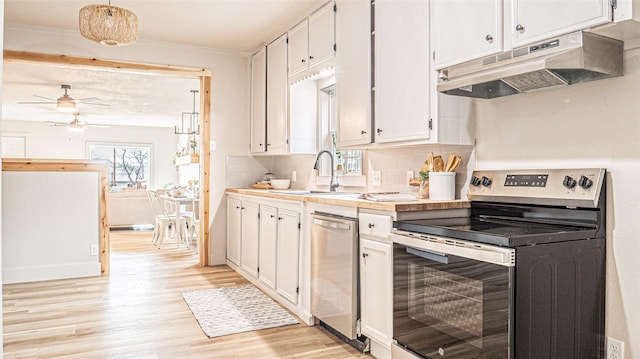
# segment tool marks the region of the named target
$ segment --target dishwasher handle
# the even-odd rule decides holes
[[[312,223],[323,227],[342,230],[349,230],[351,229],[351,225],[346,223],[336,222],[324,219],[313,218]]]

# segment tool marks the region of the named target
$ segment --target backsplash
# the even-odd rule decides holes
[[[417,188],[407,186],[407,171],[413,171],[414,178],[418,178],[418,173],[430,152],[442,156],[445,162],[450,152],[462,157],[462,161],[456,171],[456,198],[460,198],[463,189],[462,198],[466,198],[466,186],[469,176],[475,165],[475,157],[474,146],[446,145],[426,145],[422,146],[368,150],[366,155],[367,181],[367,192],[385,191],[412,192],[417,194]],[[372,179],[372,171],[380,171],[381,186],[373,186]]]
[[[417,193],[417,188],[407,186],[407,171],[412,171],[416,177],[429,152],[442,156],[445,161],[451,151],[462,157],[462,161],[456,171],[456,198],[466,198],[466,186],[471,172],[475,166],[475,157],[474,146],[448,145],[425,145],[421,146],[363,150],[363,159],[366,178],[352,178],[342,177],[338,180],[341,184],[340,190],[359,192],[371,192],[392,191]],[[296,174],[296,180],[291,182],[291,189],[327,189],[328,178],[316,178],[316,171],[312,169],[316,155],[303,155],[271,156],[227,156],[227,188],[247,188],[256,181],[260,181],[265,172],[272,172],[276,178],[284,178],[291,179],[294,170]],[[381,186],[374,186],[372,182],[372,171],[380,171]]]

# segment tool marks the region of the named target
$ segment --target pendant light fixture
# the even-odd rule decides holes
[[[127,45],[137,41],[138,33],[137,16],[131,11],[111,5],[109,0],[108,5],[89,5],[82,8],[79,13],[79,26],[81,35],[88,39],[108,46]]]
[[[174,134],[199,135],[199,114],[196,110],[196,94],[200,91],[194,90],[189,91],[193,94],[193,107],[192,112],[182,112],[182,116],[180,124],[175,126]]]

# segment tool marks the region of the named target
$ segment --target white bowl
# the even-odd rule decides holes
[[[277,189],[288,189],[290,185],[290,180],[288,179],[272,179],[270,180],[271,186],[272,188]]]

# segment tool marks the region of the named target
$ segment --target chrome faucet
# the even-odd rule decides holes
[[[335,192],[337,187],[339,186],[338,182],[334,176],[334,160],[333,155],[330,151],[326,150],[322,150],[318,153],[314,166],[314,170],[318,170],[319,168],[319,159],[323,153],[325,153],[329,155],[331,162],[331,171],[330,188],[330,192]]]

